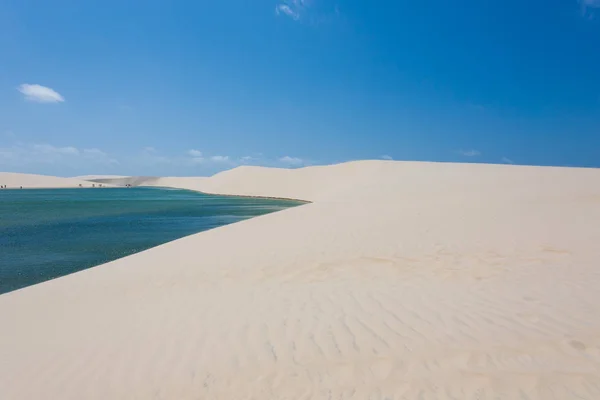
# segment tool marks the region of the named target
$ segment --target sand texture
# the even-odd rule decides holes
[[[295,198],[312,203],[208,231],[85,271],[0,296],[0,398],[13,400],[46,399],[289,399],[510,399],[531,400],[600,399],[600,170],[480,165],[366,161],[294,170],[242,167],[207,178],[145,178],[141,184],[185,188],[223,194]]]

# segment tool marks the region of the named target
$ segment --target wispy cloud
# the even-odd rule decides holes
[[[276,11],[277,15],[284,14],[290,17],[295,20],[298,20],[300,17],[299,13],[286,4],[280,4],[276,6]]]
[[[262,153],[255,153],[253,154],[240,157],[237,161],[238,164],[243,165],[265,165],[265,166],[269,164],[269,161],[265,159]],[[273,163],[273,161],[270,162]]]
[[[18,142],[12,146],[0,148],[0,165],[19,166],[33,164],[58,164],[73,165],[80,161],[87,163],[107,165],[112,164],[118,164],[118,161],[102,150],[95,148],[88,148],[80,149],[73,146],[57,146],[45,143],[22,143]]]
[[[83,149],[82,154],[84,157],[89,158],[99,158],[108,157],[108,154],[101,150],[96,148],[92,148],[88,149]]]
[[[509,164],[514,164],[514,161],[506,157],[502,157],[501,161],[504,163]]]
[[[54,90],[48,87],[43,86],[36,84],[22,84],[16,89],[24,95],[26,100],[41,103],[57,103],[65,101],[64,97]]]
[[[52,145],[46,144],[34,144],[32,146],[33,150],[40,153],[51,154],[74,155],[80,154],[80,151],[76,148],[71,146],[63,147],[57,147]]]
[[[600,0],[581,0],[581,3],[583,7],[600,8]]]
[[[466,157],[473,157],[480,156],[481,154],[481,152],[477,150],[473,149],[469,149],[471,150],[460,150],[459,153],[460,154]]]
[[[600,8],[600,0],[580,0],[581,12],[583,16],[584,17],[591,20],[595,19],[595,9],[596,9]]]
[[[238,157],[233,157],[229,155],[216,155],[206,154],[196,149],[188,149],[178,153],[170,154],[150,146],[140,148],[135,152],[128,151],[122,158],[115,157],[114,153],[95,147],[81,147],[43,143],[27,143],[16,141],[8,145],[0,139],[0,171],[5,167],[9,169],[20,170],[35,168],[39,172],[68,169],[72,175],[76,171],[88,170],[92,172],[103,169],[116,171],[117,166],[120,171],[137,171],[125,173],[132,175],[141,174],[154,174],[158,176],[172,174],[195,174],[203,176],[241,165],[254,165],[258,166],[296,168],[316,164],[315,161],[291,156],[269,157],[259,153]]]
[[[203,153],[201,151],[195,149],[191,149],[186,153],[192,157],[198,158],[203,156]]]
[[[393,157],[392,157],[388,155],[384,155],[380,156],[381,159],[386,160],[393,160]]]
[[[305,162],[303,159],[296,157],[286,156],[282,156],[284,157],[279,158],[279,162],[289,166],[301,166],[305,164]]]
[[[189,160],[190,164],[194,165],[201,164],[205,162],[205,158],[203,157],[203,153],[200,151],[195,149],[191,149],[186,152],[187,155],[191,157]]]
[[[191,149],[179,154],[164,154],[152,147],[143,148],[137,159],[138,164],[149,165],[167,164],[174,167],[197,166],[201,165],[207,167],[214,167],[217,165],[224,167],[237,165],[240,163],[236,160],[232,160],[229,156],[223,155],[212,155],[214,156],[205,155],[202,151],[195,149]]]
[[[299,20],[303,14],[310,4],[309,0],[284,0],[284,1],[276,5],[275,11],[277,15],[284,15],[289,17],[295,20]]]

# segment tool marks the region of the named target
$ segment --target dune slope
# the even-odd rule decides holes
[[[369,161],[290,170],[243,167],[208,178],[154,178],[145,183],[225,194],[297,198],[313,203],[208,231],[66,277],[0,296],[0,391],[9,399],[438,399],[600,399],[600,170]]]

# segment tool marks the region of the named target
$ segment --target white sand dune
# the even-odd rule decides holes
[[[92,183],[83,179],[73,178],[66,178],[50,176],[30,174],[16,173],[0,172],[0,185],[4,186],[5,185],[9,188],[57,188],[72,188],[81,186],[84,187],[91,187]]]
[[[190,188],[214,193],[299,198],[313,203],[204,232],[89,270],[0,296],[0,397],[4,399],[591,399],[600,399],[600,170],[371,161],[289,170],[244,167],[204,179],[166,178],[148,180],[147,184]]]

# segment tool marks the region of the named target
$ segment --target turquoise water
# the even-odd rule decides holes
[[[215,196],[188,191],[152,188],[104,188],[100,189],[66,189],[0,190],[0,294],[75,272],[129,255],[185,236],[245,219],[299,205],[297,201]]]

